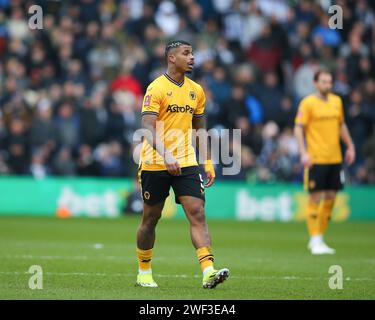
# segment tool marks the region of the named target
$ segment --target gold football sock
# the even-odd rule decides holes
[[[330,199],[323,199],[320,204],[318,209],[319,221],[319,228],[320,234],[324,234],[327,229],[328,225],[331,215],[334,205],[334,200]]]
[[[151,270],[151,269],[152,249],[144,250],[137,248],[138,264],[140,273],[145,272],[150,272]]]
[[[203,272],[208,268],[213,268],[214,257],[211,251],[211,248],[209,247],[201,247],[196,250],[197,257],[201,267],[202,272]]]
[[[312,236],[320,235],[320,228],[318,210],[319,204],[311,201],[308,202],[307,211],[307,218],[306,216],[308,231],[311,237]]]

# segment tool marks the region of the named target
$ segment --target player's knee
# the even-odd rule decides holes
[[[161,212],[148,212],[144,214],[142,224],[146,226],[156,226],[156,225],[161,217]]]
[[[321,193],[319,192],[312,192],[309,197],[309,201],[317,204],[319,203],[322,197]]]
[[[324,196],[325,199],[328,200],[334,200],[336,197],[336,192],[334,191],[327,191]]]
[[[189,208],[188,213],[189,217],[194,220],[196,221],[203,222],[205,219],[204,213],[204,209],[203,205],[199,204],[195,205],[193,205]]]

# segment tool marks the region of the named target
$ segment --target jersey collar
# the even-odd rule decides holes
[[[176,81],[172,78],[166,73],[164,73],[164,76],[170,81],[174,84],[180,87],[182,87],[184,83],[184,79],[182,82],[178,82]]]

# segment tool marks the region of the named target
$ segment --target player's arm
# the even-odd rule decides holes
[[[340,136],[342,140],[345,144],[347,148],[345,156],[345,161],[350,165],[355,161],[355,157],[356,157],[354,145],[350,134],[346,124],[344,121],[341,125],[340,132]]]
[[[294,128],[294,134],[296,138],[299,147],[300,155],[300,160],[304,167],[311,167],[312,163],[312,161],[310,155],[308,154],[305,142],[304,126],[301,124],[296,124]]]
[[[300,155],[300,161],[304,167],[312,167],[312,161],[311,157],[308,152],[305,141],[305,130],[308,123],[310,119],[309,114],[309,104],[307,99],[305,97],[300,103],[297,114],[295,119],[295,123],[294,132],[299,147]]]
[[[207,179],[206,184],[205,182],[205,187],[210,187],[214,183],[215,179],[215,171],[212,163],[211,156],[211,151],[208,142],[208,136],[206,128],[206,121],[204,115],[199,117],[193,117],[192,123],[192,127],[198,132],[197,137],[197,145],[199,149],[199,153],[200,159],[203,159],[204,163],[204,168]]]
[[[181,174],[181,170],[179,165],[177,161],[165,146],[156,131],[157,118],[159,114],[160,108],[163,102],[163,94],[156,84],[151,84],[147,89],[146,94],[144,97],[142,107],[142,127],[148,131],[145,137],[147,141],[159,155],[163,158],[168,172],[173,175],[177,175]]]
[[[159,136],[156,132],[157,115],[147,114],[142,114],[142,127],[147,130],[151,134],[146,134],[145,137],[148,142],[163,158],[168,172],[173,175],[181,175],[181,169],[177,161],[170,152],[164,145]]]
[[[201,134],[197,134],[197,143],[199,150],[199,156],[204,162],[204,168],[207,180],[204,187],[210,187],[214,183],[215,177],[215,172],[214,167],[212,163],[211,156],[211,151],[208,144],[208,136],[206,128],[206,123],[204,115],[205,103],[206,99],[205,94],[201,86],[198,90],[198,100],[197,107],[193,116],[192,125],[193,129],[197,130],[197,132],[201,131]]]

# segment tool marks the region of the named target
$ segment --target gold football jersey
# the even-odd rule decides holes
[[[344,120],[343,106],[341,98],[334,94],[329,94],[326,101],[315,95],[310,95],[304,98],[300,103],[295,121],[296,124],[299,124],[304,126],[306,134],[307,146],[308,152],[312,158],[312,162],[316,164],[327,164],[342,163],[342,155],[340,141],[340,134],[341,126]]]
[[[156,131],[164,145],[173,155],[182,167],[197,165],[196,155],[192,143],[192,123],[193,117],[204,117],[205,95],[201,86],[192,80],[185,76],[183,81],[179,83],[174,80],[165,73],[152,82],[148,87],[144,97],[142,108],[142,115],[149,114],[157,115],[157,122]],[[145,138],[141,150],[140,165],[140,169],[153,171],[166,170],[163,159],[152,147]]]

